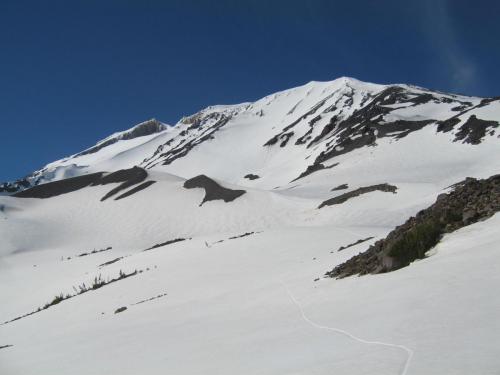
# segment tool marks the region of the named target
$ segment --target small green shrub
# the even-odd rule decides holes
[[[43,309],[47,309],[49,307],[57,304],[64,300],[65,298],[62,292],[60,295],[56,295],[51,302],[48,303],[44,305]]]
[[[430,219],[417,225],[405,234],[391,246],[388,251],[388,255],[397,260],[399,267],[403,267],[409,264],[414,260],[424,258],[426,252],[437,244],[443,232],[443,226],[437,219]]]

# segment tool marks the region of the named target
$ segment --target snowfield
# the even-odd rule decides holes
[[[0,302],[0,375],[108,374],[333,374],[360,375],[498,374],[500,368],[499,269],[500,214],[448,234],[422,259],[391,273],[339,279],[324,278],[324,273],[360,252],[430,204],[465,177],[485,178],[500,172],[499,129],[489,125],[478,144],[455,139],[472,114],[485,121],[500,121],[499,101],[484,104],[481,99],[439,93],[400,84],[396,102],[385,104],[376,126],[400,124],[403,137],[376,135],[374,143],[360,145],[327,159],[320,168],[303,177],[295,179],[335,146],[348,148],[366,136],[366,123],[353,122],[343,129],[341,120],[350,119],[389,87],[343,78],[330,82],[315,82],[268,96],[256,102],[232,106],[213,106],[151,134],[115,141],[93,153],[75,155],[50,164],[32,175],[43,183],[96,172],[111,172],[137,165],[146,169],[151,185],[123,199],[100,199],[120,183],[91,186],[45,199],[0,195]],[[201,188],[185,189],[184,181],[203,173],[227,189],[246,191],[233,201],[214,200],[200,205],[206,192]],[[323,201],[356,189],[386,183],[396,186],[396,192],[372,191],[339,204],[318,208]],[[452,131],[438,131],[441,121],[457,117]],[[263,146],[271,137],[294,130],[274,145]],[[97,143],[131,133],[133,128]],[[104,280],[104,285],[91,289],[95,280]],[[373,238],[338,251],[343,247],[369,237]],[[430,122],[424,126],[414,121],[423,119]],[[55,302],[60,294],[72,297]],[[346,183],[346,189],[331,190]]]

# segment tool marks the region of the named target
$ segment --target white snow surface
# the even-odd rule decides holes
[[[499,131],[476,145],[453,142],[454,132],[438,133],[434,123],[401,139],[379,138],[376,147],[363,147],[336,157],[324,164],[340,163],[291,183],[326,146],[326,140],[310,147],[293,145],[300,131],[307,132],[309,118],[296,124],[295,135],[285,147],[262,147],[267,140],[319,103],[320,110],[345,100],[344,93],[353,91],[353,106],[335,110],[338,116],[349,116],[365,97],[381,92],[387,86],[368,84],[347,77],[330,82],[315,82],[268,96],[253,103],[210,107],[159,133],[114,143],[95,153],[56,161],[45,168],[46,182],[95,171],[111,171],[151,163],[147,179],[157,183],[124,199],[99,201],[115,184],[89,187],[47,199],[0,197],[0,323],[40,308],[61,293],[74,294],[74,288],[99,276],[111,279],[140,269],[141,273],[63,301],[40,312],[0,326],[0,346],[13,345],[0,349],[0,375],[202,374],[384,374],[498,374],[500,338],[500,279],[499,268],[500,214],[445,236],[426,258],[395,272],[336,280],[323,277],[324,273],[360,252],[430,204],[451,185],[467,177],[485,178],[500,172]],[[246,189],[246,193],[232,202],[210,201],[200,206],[205,191],[183,188],[184,180],[203,173],[230,189]],[[221,114],[230,117],[229,122],[183,157],[163,166],[161,153],[205,134]],[[371,192],[330,207],[317,208],[322,201],[354,189],[386,182],[398,187],[397,193]],[[440,107],[424,104],[420,113],[410,106],[396,107],[398,116],[409,118],[417,114],[438,120],[456,115],[447,103]],[[500,107],[495,102],[459,117],[463,122],[473,113],[485,119],[500,121]],[[178,238],[185,240],[143,252],[153,245]],[[369,236],[373,239],[337,252],[338,248]],[[477,104],[481,99],[435,94]],[[81,257],[77,255],[109,247],[113,249]],[[243,178],[248,172],[261,176],[256,181]],[[200,118],[202,125],[180,135]],[[348,184],[348,190],[330,191],[339,184]],[[415,92],[428,92],[412,86],[400,85]],[[328,118],[321,118],[317,124],[327,124]],[[104,267],[100,264],[124,257]],[[128,309],[115,315],[119,307]]]

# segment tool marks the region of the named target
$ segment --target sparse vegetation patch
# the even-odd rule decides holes
[[[61,293],[55,296],[51,301],[31,312],[7,321],[3,322],[2,325],[7,324],[45,310],[66,300],[70,299],[87,292],[98,289],[105,286],[110,284],[136,275],[143,272],[142,270],[135,270],[130,273],[126,273],[120,270],[118,277],[111,279],[104,279],[100,274],[93,279],[89,286],[83,283],[77,287],[73,287],[75,294],[65,294]]]
[[[373,273],[381,273],[393,271],[407,266],[415,260],[424,258],[427,252],[436,245],[444,234],[452,232],[463,227],[488,218],[500,210],[500,175],[496,175],[484,180],[479,180],[472,178],[468,178],[464,181],[453,185],[455,190],[447,194],[441,194],[433,205],[421,211],[391,232],[386,238],[378,241],[367,249],[366,251],[355,256],[326,273],[326,276],[340,278],[357,274],[361,275]]]

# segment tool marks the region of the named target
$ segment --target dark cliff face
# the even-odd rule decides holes
[[[409,265],[413,260],[424,258],[427,251],[436,245],[444,234],[452,232],[463,227],[488,218],[500,210],[500,175],[496,175],[487,179],[481,180],[469,178],[462,182],[455,185],[454,191],[440,195],[435,203],[430,207],[419,212],[416,216],[409,219],[402,225],[393,230],[386,238],[375,243],[364,252],[357,255],[326,273],[326,276],[340,278],[355,275],[373,274],[393,271]]]

